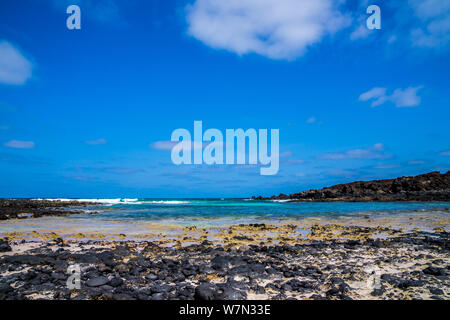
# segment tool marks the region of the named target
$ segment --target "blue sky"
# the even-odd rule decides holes
[[[434,170],[447,171],[450,167],[450,136],[448,120],[450,115],[450,5],[448,1],[426,0],[393,1],[267,0],[120,1],[116,0],[40,1],[0,1],[0,197],[242,197],[288,193],[344,182],[419,174]],[[280,129],[280,170],[276,176],[260,176],[258,167],[237,165],[223,166],[191,165],[174,166],[171,162],[170,151],[160,147],[177,127],[193,130],[193,120],[202,120],[204,128]],[[382,30],[368,30],[365,26],[369,4],[377,4],[381,7]],[[67,30],[66,6],[77,3],[81,9],[81,30]]]

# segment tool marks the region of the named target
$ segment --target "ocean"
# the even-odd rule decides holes
[[[426,231],[432,231],[436,228],[449,229],[450,203],[446,202],[309,202],[263,201],[246,199],[118,199],[54,199],[59,201],[79,200],[85,202],[92,202],[92,206],[65,209],[79,211],[79,213],[62,216],[47,216],[29,219],[13,219],[0,221],[0,235],[12,239],[52,239],[59,236],[71,239],[78,238],[115,239],[119,238],[136,239],[160,239],[162,235],[174,239],[183,235],[186,227],[195,227],[209,230],[209,236],[229,226],[240,224],[295,225],[297,234],[304,236],[313,224],[322,223],[367,226],[380,226],[406,230],[417,228]]]
[[[214,225],[244,223],[260,223],[266,221],[297,220],[309,218],[332,219],[347,218],[374,217],[425,213],[430,211],[450,215],[447,211],[450,206],[449,202],[302,202],[270,201],[260,201],[247,199],[123,199],[76,199],[82,201],[97,202],[101,204],[82,209],[87,213],[76,215],[71,215],[70,218],[87,218],[95,220],[142,221],[152,221],[162,223],[189,225],[193,223],[203,225]],[[88,214],[94,211],[100,213],[93,215]],[[59,199],[64,201],[74,199]]]

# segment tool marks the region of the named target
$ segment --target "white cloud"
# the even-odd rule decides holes
[[[279,153],[279,157],[291,157],[293,155],[291,151],[287,151],[285,152]]]
[[[366,38],[370,35],[370,31],[372,31],[368,29],[365,24],[361,24],[360,26],[353,31],[350,35],[350,39],[353,40],[361,39]]]
[[[350,40],[354,41],[355,40],[363,39],[367,38],[372,34],[374,34],[373,30],[368,30],[366,21],[369,16],[365,13],[369,5],[369,0],[359,0],[354,4],[358,4],[353,13],[353,30],[350,34]]]
[[[107,143],[107,140],[103,138],[98,139],[89,141],[86,141],[86,144],[91,145],[103,145]]]
[[[409,3],[416,15],[422,22],[423,26],[416,28],[411,31],[411,38],[413,45],[423,47],[438,47],[446,45],[450,42],[450,1],[444,0],[409,0]]]
[[[136,173],[144,171],[144,170],[139,168],[125,167],[103,166],[92,166],[78,167],[78,166],[73,168],[74,171],[81,173],[88,172],[86,173],[93,172],[101,172],[119,174],[129,174]]]
[[[201,149],[205,147],[210,143],[208,142],[203,142],[202,144],[196,143],[193,142],[195,141],[157,141],[151,144],[150,143],[150,148],[160,150],[172,150],[172,149],[175,145],[182,144],[183,148],[185,148],[184,144],[186,144],[186,147],[191,146],[191,149]],[[219,146],[218,142],[216,142]]]
[[[408,161],[408,164],[411,165],[418,165],[425,164],[425,161],[423,160],[412,160]]]
[[[381,143],[377,143],[371,148],[374,150],[379,151],[383,151],[385,148],[383,144]]]
[[[418,17],[422,19],[426,19],[438,17],[441,15],[445,15],[450,9],[450,2],[441,0],[409,0],[410,5],[414,9],[415,13]]]
[[[0,40],[0,83],[16,85],[20,85],[24,84],[27,80],[31,78],[32,74],[32,63],[24,57],[20,51],[10,43],[4,40]]]
[[[287,162],[287,163],[292,164],[301,164],[305,162],[305,160],[297,159],[289,159]]]
[[[178,142],[166,141],[157,141],[151,144],[150,143],[150,148],[160,150],[172,150],[172,149],[177,143]]]
[[[393,155],[383,153],[385,148],[382,143],[377,143],[371,147],[364,149],[357,149],[349,150],[345,152],[341,153],[334,153],[325,155],[320,158],[324,159],[334,160],[351,159],[384,159],[389,158]]]
[[[391,101],[398,107],[411,107],[419,105],[421,101],[421,99],[417,94],[418,90],[419,90],[424,87],[421,86],[417,86],[419,87],[410,87],[406,89],[402,90],[403,89],[396,89],[389,99]]]
[[[382,88],[376,87],[360,95],[359,100],[362,101],[366,101],[374,98],[378,98],[386,95],[386,88]]]
[[[389,44],[395,43],[397,41],[397,37],[396,35],[392,35],[387,39],[389,40],[387,40]]]
[[[188,33],[199,40],[216,49],[224,49],[241,55],[249,53],[256,53],[274,59],[284,59],[291,60],[303,55],[308,47],[319,42],[327,35],[332,34],[349,25],[351,19],[339,11],[336,6],[339,2],[331,0],[241,0],[196,0],[194,4],[187,6]]]
[[[387,89],[385,88],[380,88],[376,87],[360,95],[359,98],[360,101],[364,101],[373,100],[370,106],[375,107],[381,105],[387,102],[392,102],[398,107],[412,107],[417,106],[421,103],[421,98],[417,94],[419,90],[423,88],[423,86],[418,86],[416,87],[409,87],[405,89],[397,89],[390,95],[386,95]]]
[[[353,18],[352,33],[349,35],[351,40],[365,39],[377,34],[378,39],[383,38],[387,44],[393,44],[394,42],[398,45],[403,44],[408,47],[434,49],[447,48],[450,43],[450,1],[446,0],[396,0],[384,1],[381,10],[382,28],[383,32],[377,32],[370,30],[366,27],[366,20],[368,15],[362,14],[373,1],[362,0],[352,1],[357,3],[352,12]],[[390,12],[395,13],[390,16],[387,24],[385,12]]]
[[[315,123],[316,122],[316,118],[314,117],[310,117],[306,122],[310,124]]]
[[[35,145],[33,141],[27,141],[11,140],[11,141],[4,143],[4,146],[11,148],[22,149],[29,149],[34,148]]]
[[[400,165],[398,164],[380,164],[382,165],[377,165],[373,167],[376,169],[391,169],[400,167]]]
[[[357,171],[345,170],[338,169],[336,170],[332,170],[324,172],[324,175],[338,176],[339,177],[352,178],[359,173]]]

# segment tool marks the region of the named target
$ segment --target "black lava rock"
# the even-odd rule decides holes
[[[0,252],[7,252],[12,251],[12,250],[8,242],[8,241],[0,239]]]
[[[431,266],[430,266],[426,268],[422,271],[426,274],[436,276],[441,276],[445,275],[445,269]]]
[[[89,279],[86,283],[87,286],[92,287],[98,287],[106,284],[110,281],[105,277],[94,277],[96,278]]]
[[[113,287],[117,287],[123,284],[123,282],[122,278],[116,277],[112,279],[111,280],[109,284]]]
[[[195,288],[194,299],[199,300],[213,300],[215,299],[215,295],[216,289],[213,285],[206,283],[200,285]]]

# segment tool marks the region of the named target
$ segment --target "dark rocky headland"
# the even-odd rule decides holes
[[[358,181],[344,184],[340,184],[320,189],[315,189],[288,195],[284,194],[270,197],[254,196],[251,199],[260,200],[280,200],[325,202],[329,201],[356,202],[381,201],[450,201],[450,171],[442,174],[438,171],[420,175],[392,179],[365,181]]]
[[[66,216],[72,214],[80,213],[83,212],[72,208],[77,207],[93,206],[92,202],[69,201],[51,200],[14,199],[0,199],[0,220],[3,220],[19,218],[36,218],[46,216]]]

